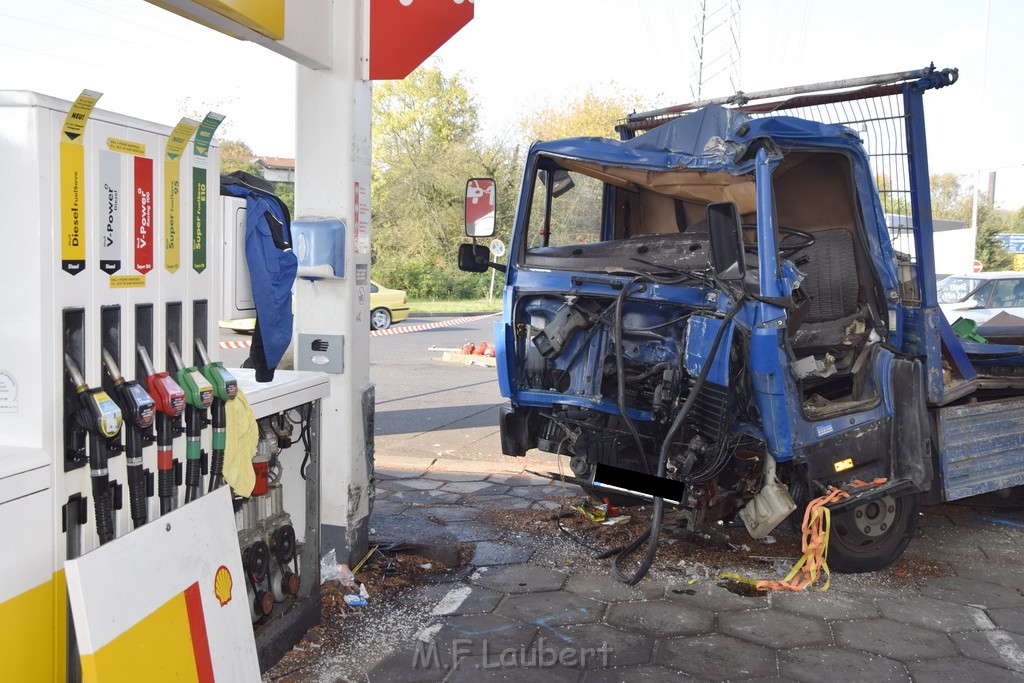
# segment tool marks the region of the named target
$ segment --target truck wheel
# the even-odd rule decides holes
[[[828,564],[839,572],[854,573],[877,571],[889,565],[901,555],[911,540],[917,527],[920,503],[918,494],[914,493],[895,498],[887,496],[874,500],[832,516],[828,558]]]

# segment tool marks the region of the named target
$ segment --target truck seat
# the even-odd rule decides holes
[[[830,228],[815,232],[815,243],[800,253],[808,259],[799,269],[806,275],[800,286],[809,299],[806,310],[799,318],[797,328],[791,331],[791,344],[805,354],[814,354],[854,346],[858,335],[849,331],[856,320],[865,320],[858,301],[859,287],[852,234],[844,228]],[[856,332],[863,332],[863,326],[855,326]]]

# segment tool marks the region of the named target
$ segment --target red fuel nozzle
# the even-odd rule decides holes
[[[156,372],[144,347],[140,345],[137,350],[147,374],[145,381],[148,392],[154,401],[156,410],[171,417],[178,417],[185,409],[185,393],[181,388],[167,372]]]

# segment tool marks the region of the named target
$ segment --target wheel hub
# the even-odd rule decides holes
[[[890,529],[896,516],[896,507],[895,500],[890,496],[883,497],[863,504],[853,509],[851,516],[854,527],[865,536],[876,537],[883,535]]]

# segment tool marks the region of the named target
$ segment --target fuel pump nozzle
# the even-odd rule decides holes
[[[174,473],[173,442],[175,435],[172,425],[172,420],[180,416],[185,407],[185,395],[183,391],[167,372],[156,372],[146,349],[140,345],[136,349],[147,375],[145,382],[149,395],[154,399],[156,414],[156,436],[158,452],[158,492],[161,515],[168,513],[173,509],[177,494]]]
[[[80,401],[81,407],[75,414],[76,422],[89,433],[89,458],[92,487],[96,518],[96,527],[101,545],[113,540],[115,531],[113,509],[109,483],[108,460],[108,441],[119,433],[122,423],[122,411],[102,388],[93,389],[89,388],[80,370],[70,354],[64,353],[64,363]]]
[[[211,362],[204,345],[201,340],[196,340],[195,349],[202,366],[202,373],[213,387],[213,401],[211,409],[213,434],[209,485],[208,489],[209,493],[223,485],[223,470],[226,442],[226,403],[235,399],[237,392],[237,381],[233,375],[224,368],[222,362]]]
[[[103,361],[114,387],[114,400],[121,409],[126,425],[126,459],[131,515],[135,529],[148,522],[148,506],[146,492],[146,476],[143,463],[143,449],[153,441],[151,430],[154,422],[155,402],[136,380],[126,381],[121,374],[116,362],[113,357],[107,350],[103,350]]]
[[[201,431],[208,423],[206,415],[213,402],[214,394],[214,387],[196,367],[186,367],[176,344],[168,341],[168,351],[177,369],[175,377],[185,394],[186,401],[185,414],[186,437],[187,439],[185,484],[186,488],[185,501],[190,502],[201,495],[201,461],[202,457],[201,442]]]

